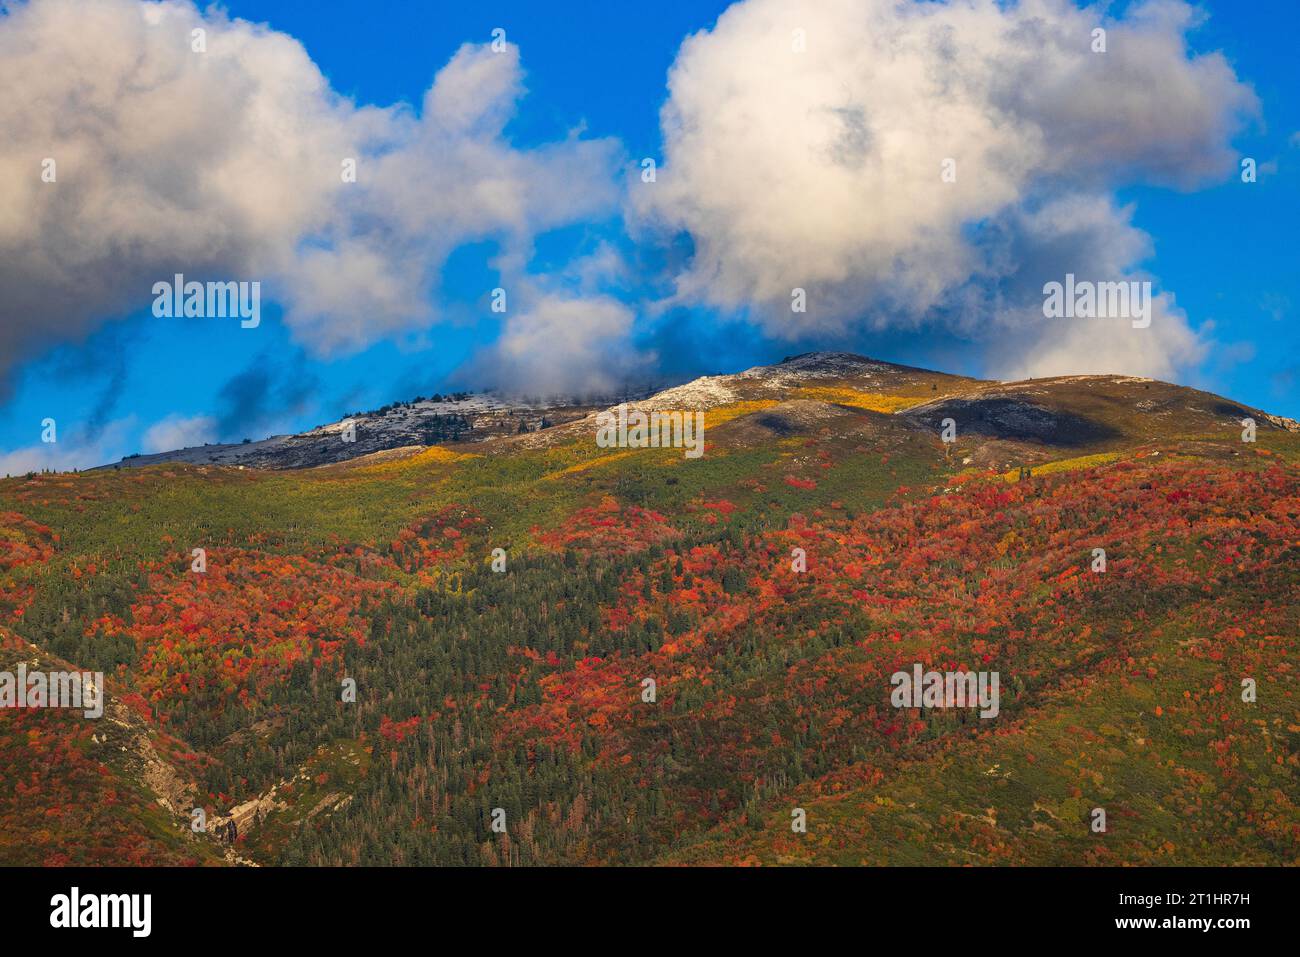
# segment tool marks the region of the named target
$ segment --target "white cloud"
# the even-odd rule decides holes
[[[1151,256],[1151,237],[1131,224],[1132,207],[1119,208],[1107,194],[1066,193],[1030,208],[1016,207],[999,219],[985,245],[991,280],[986,286],[966,290],[968,298],[944,320],[964,335],[986,340],[986,360],[990,373],[1006,379],[1069,374],[1133,374],[1165,379],[1178,379],[1178,370],[1196,365],[1209,354],[1211,323],[1194,331],[1171,293],[1155,291],[1153,278],[1132,266]],[[1131,318],[1044,318],[1044,282],[1064,282],[1069,271],[1082,281],[1153,282],[1149,327],[1134,328]]]
[[[480,358],[477,366],[495,377],[501,389],[534,395],[571,394],[578,384],[592,394],[614,392],[654,357],[635,353],[628,342],[635,316],[631,309],[619,300],[605,295],[573,296],[553,291],[533,294],[531,302],[508,319],[497,343]]]
[[[1144,340],[1119,329],[1050,326],[1041,318],[1041,286],[1067,272],[1100,280],[1140,278],[1152,242],[1112,200],[1115,188],[1137,182],[1188,188],[1236,173],[1230,136],[1259,106],[1220,54],[1191,55],[1185,39],[1200,15],[1180,0],[1131,3],[1119,19],[1063,1],[742,0],[682,45],[670,74],[657,183],[631,183],[632,228],[689,232],[695,249],[673,302],[703,302],[751,316],[769,334],[797,338],[861,328],[922,330],[932,323],[983,346],[997,370],[1050,370],[1083,358],[1136,372],[1168,374],[1207,348],[1166,290]],[[610,295],[621,260],[607,249],[561,281],[528,280],[523,271],[540,231],[603,217],[617,205],[618,143],[573,136],[542,147],[517,149],[504,132],[526,87],[517,48],[466,44],[440,70],[419,106],[362,107],[335,93],[298,40],[183,0],[30,0],[0,20],[0,394],[13,365],[59,342],[81,338],[107,318],[148,304],[153,283],[181,271],[191,278],[261,279],[299,341],[321,356],[429,330],[441,320],[434,293],[447,255],[464,243],[491,238],[514,305],[499,342],[479,360],[501,382],[539,390],[614,383],[645,364],[630,345],[635,313]],[[808,313],[790,313],[792,288],[807,289]],[[207,28],[207,53],[191,52],[190,30]],[[356,184],[339,179],[344,158],[358,159]],[[58,161],[58,183],[40,181],[45,157]],[[1107,29],[1107,52],[1091,52],[1093,28]],[[941,163],[956,160],[956,183],[941,182]],[[806,34],[806,52],[791,49],[795,29]]]
[[[1045,320],[1039,306],[1036,312],[1020,316],[1024,329],[1040,329],[1039,333],[1013,347],[1014,339],[994,345],[991,361],[1004,379],[1081,374],[1119,374],[1138,375],[1176,381],[1178,369],[1191,367],[1206,358],[1210,347],[1197,332],[1189,328],[1185,315],[1177,306],[1171,294],[1159,294],[1152,299],[1150,328],[1134,328],[1126,318],[1057,319]]]
[[[172,415],[150,426],[145,432],[142,441],[144,454],[150,454],[200,446],[206,443],[217,441],[217,420],[209,416],[198,416],[188,417]]]
[[[1035,352],[1018,357],[1031,368],[1064,363],[1059,329],[1026,328],[1044,283],[1069,271],[1101,281],[1133,277],[1151,244],[1109,197],[1111,189],[1137,181],[1186,188],[1235,172],[1231,133],[1259,107],[1220,54],[1191,56],[1184,40],[1197,15],[1178,0],[1133,5],[1122,20],[1060,0],[907,2],[892,0],[743,0],[683,43],[669,76],[669,100],[663,109],[664,155],[655,184],[632,183],[632,208],[645,226],[687,231],[694,241],[695,258],[679,279],[677,299],[748,311],[771,334],[793,338],[855,326],[912,328],[939,321],[972,338],[1004,337],[1012,325]],[[1125,335],[1092,359],[1164,371],[1197,353],[1196,336],[1172,307],[1142,341]],[[807,290],[808,313],[791,313],[791,289]],[[1092,29],[1106,28],[1106,53],[1092,52]],[[946,159],[955,160],[956,182],[940,178]],[[805,31],[806,52],[794,51],[795,30]],[[1034,248],[1034,237],[1048,237],[1054,249]]]
[[[65,471],[94,468],[118,460],[134,451],[150,454],[198,446],[216,440],[217,422],[213,417],[172,415],[152,424],[144,433],[139,445],[133,444],[132,436],[138,425],[137,417],[132,415],[110,421],[96,430],[79,423],[56,422],[55,443],[38,442],[0,455],[0,477],[18,475],[46,470]]]
[[[604,212],[616,204],[617,143],[575,137],[534,149],[515,149],[502,132],[524,87],[517,49],[464,45],[438,74],[418,114],[408,106],[363,107],[337,95],[298,41],[284,34],[179,0],[151,4],[134,0],[32,0],[0,16],[0,246],[0,385],[12,364],[61,341],[79,339],[105,318],[149,304],[152,284],[180,271],[191,278],[258,279],[286,307],[285,318],[300,340],[319,353],[356,348],[388,336],[427,328],[440,319],[430,302],[444,258],[458,245],[491,237],[510,250],[527,250],[537,232]],[[191,29],[207,29],[207,52],[191,51]],[[357,183],[341,182],[343,159],[357,159]],[[57,182],[41,181],[43,159],[56,160]]]

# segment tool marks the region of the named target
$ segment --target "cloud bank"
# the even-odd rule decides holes
[[[338,95],[295,38],[182,0],[33,0],[7,6],[0,33],[0,389],[16,364],[151,302],[152,283],[172,277],[260,280],[298,343],[323,358],[429,330],[449,318],[439,300],[439,274],[454,249],[487,239],[511,303],[496,340],[464,371],[520,392],[605,391],[654,363],[655,315],[750,320],[764,337],[841,343],[936,330],[974,345],[989,372],[1009,376],[1121,371],[1172,378],[1207,355],[1209,327],[1194,328],[1168,289],[1156,293],[1149,330],[1114,319],[1045,320],[1042,286],[1069,273],[1094,281],[1145,280],[1152,244],[1116,191],[1138,183],[1190,190],[1234,174],[1233,134],[1259,112],[1256,98],[1219,53],[1193,54],[1187,42],[1200,14],[1181,0],[1136,2],[1119,17],[1062,0],[907,2],[896,0],[742,0],[682,44],[668,77],[657,181],[619,186],[620,143],[578,135],[523,149],[505,133],[526,87],[517,47],[464,44],[437,72],[420,105],[362,106]],[[528,275],[535,238],[559,226],[606,223],[621,207],[632,239],[557,267],[565,276]],[[230,384],[219,400],[234,409],[259,386],[256,377]],[[658,303],[646,292],[665,279],[674,293]],[[793,289],[806,290],[807,312],[790,311]],[[230,414],[215,412],[217,435],[231,431]]]

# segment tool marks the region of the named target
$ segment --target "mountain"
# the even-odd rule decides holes
[[[707,376],[661,391],[623,394],[633,408],[703,410],[748,403],[761,403],[771,411],[753,423],[775,431],[838,415],[840,410],[908,414],[893,425],[937,432],[943,418],[951,417],[987,438],[1062,446],[1101,445],[1152,437],[1172,424],[1174,428],[1213,428],[1251,415],[1265,428],[1299,429],[1296,423],[1204,393],[1152,380],[1117,376],[1078,376],[1005,383],[995,383],[874,360],[849,353],[811,352],[730,375]],[[558,397],[525,401],[492,392],[402,401],[371,412],[359,412],[298,435],[280,435],[246,443],[209,445],[127,458],[108,467],[138,467],[168,463],[274,469],[309,468],[397,450],[407,453],[432,445],[466,446],[467,451],[494,451],[499,442],[565,425],[569,428],[512,443],[532,447],[549,445],[595,429],[594,416],[610,403]]]
[[[103,719],[63,710],[1,710],[0,863],[513,864],[1285,864],[1300,861],[1300,736],[1294,687],[1300,625],[1300,432],[1295,423],[1198,390],[1134,377],[1088,376],[991,383],[836,353],[813,353],[628,399],[631,410],[703,414],[704,455],[689,459],[680,448],[603,447],[596,442],[598,403],[452,398],[472,429],[438,445],[420,441],[450,403],[424,400],[356,417],[357,443],[343,443],[331,426],[229,459],[244,468],[178,457],[78,473],[0,480],[0,673],[27,667],[102,672],[110,699]],[[895,680],[914,673],[998,675],[997,713],[898,703]]]

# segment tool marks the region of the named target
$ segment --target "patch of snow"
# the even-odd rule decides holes
[[[712,408],[738,401],[739,397],[725,382],[730,376],[705,376],[679,386],[667,389],[643,400],[628,403],[629,408],[646,412],[655,411],[691,410]]]

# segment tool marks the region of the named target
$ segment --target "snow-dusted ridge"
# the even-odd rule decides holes
[[[279,469],[301,468],[330,464],[396,448],[476,441],[526,431],[582,417],[591,406],[553,406],[537,401],[511,398],[495,393],[481,393],[458,399],[421,399],[347,417],[298,434],[272,436],[258,441],[200,446],[148,455],[133,456],[101,468],[134,467],[165,463]],[[355,434],[355,441],[344,442],[344,433]]]
[[[550,445],[573,435],[575,430],[592,429],[594,414],[615,404],[554,397],[546,400],[513,398],[496,391],[396,404],[320,426],[298,435],[278,435],[252,442],[205,446],[131,457],[101,468],[134,467],[165,463],[269,469],[293,469],[332,464],[380,452],[437,445],[456,447],[468,443],[478,450],[499,452]],[[744,401],[787,401],[797,389],[818,383],[914,396],[916,389],[938,388],[936,397],[907,409],[906,418],[920,422],[935,409],[1008,400],[1037,402],[1063,387],[1085,386],[1089,392],[1137,390],[1122,400],[1133,413],[1153,419],[1183,412],[1221,418],[1229,404],[1233,412],[1246,409],[1209,394],[1141,377],[1113,375],[1075,375],[1007,382],[982,381],[876,360],[845,352],[809,352],[733,374],[704,376],[654,393],[628,394],[624,401],[641,412],[706,410]],[[1290,431],[1300,431],[1296,421],[1255,410],[1260,423]],[[356,441],[346,443],[342,437],[349,424],[355,429]],[[1217,399],[1219,408],[1204,402]]]

